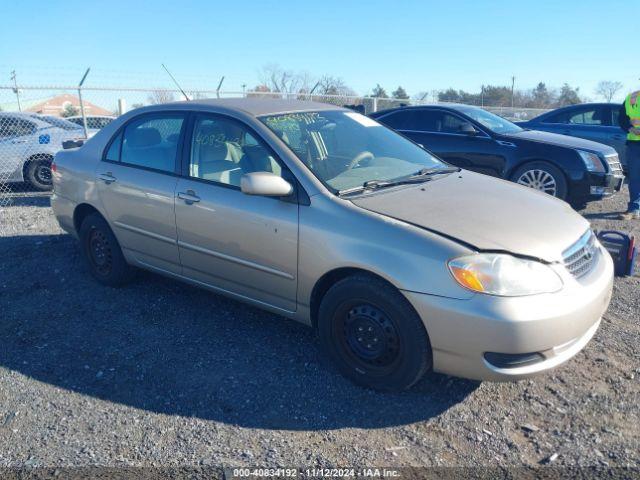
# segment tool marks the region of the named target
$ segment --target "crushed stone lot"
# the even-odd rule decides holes
[[[48,195],[18,191],[11,205],[0,209],[0,467],[37,466],[297,466],[512,466],[548,464],[563,466],[638,467],[640,447],[640,277],[616,279],[613,300],[597,334],[584,351],[553,373],[518,383],[479,383],[431,373],[411,391],[400,394],[381,394],[356,387],[339,375],[319,350],[317,339],[307,327],[197,288],[141,271],[134,283],[122,289],[103,288],[89,277],[75,239],[61,231],[52,214]],[[597,229],[610,228],[640,233],[640,221],[623,222],[615,219],[626,201],[626,193],[589,206],[583,213]]]

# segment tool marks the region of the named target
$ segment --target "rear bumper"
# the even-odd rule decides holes
[[[55,216],[61,228],[72,235],[77,237],[77,233],[75,229],[73,218],[75,203],[72,201],[55,193],[55,190],[51,197],[51,206]]]
[[[548,371],[567,361],[581,350],[597,331],[602,316],[608,307],[613,287],[613,262],[608,254],[601,247],[597,263],[589,273],[577,281],[561,266],[554,267],[563,278],[565,287],[558,293],[523,297],[499,297],[484,295],[476,295],[467,300],[438,297],[412,292],[403,292],[423,320],[430,338],[433,352],[433,367],[435,371],[471,379],[501,381],[525,378]],[[510,366],[506,368],[490,363],[484,355],[488,352],[503,354],[535,354],[541,359],[536,362]]]

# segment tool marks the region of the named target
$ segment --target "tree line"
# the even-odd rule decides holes
[[[551,88],[544,82],[540,82],[532,89],[514,89],[510,86],[488,85],[481,87],[480,91],[474,92],[451,88],[443,90],[422,91],[410,96],[400,84],[389,94],[385,88],[378,84],[364,96],[396,101],[406,100],[407,104],[413,101],[428,101],[451,102],[482,106],[500,106],[507,107],[512,105],[522,108],[531,108],[550,109],[568,105],[583,103],[591,100],[578,88],[565,83],[559,88]],[[259,84],[248,90],[248,94],[255,93],[274,93],[353,96],[357,96],[356,92],[339,77],[325,75],[316,78],[306,73],[298,73],[283,68],[276,64],[268,64],[259,71]],[[615,81],[600,81],[593,93],[609,103],[623,87],[622,83]]]

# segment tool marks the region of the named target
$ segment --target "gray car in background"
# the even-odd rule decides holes
[[[54,193],[51,204],[61,227],[78,237],[90,271],[101,284],[115,286],[130,279],[133,267],[140,267],[217,292],[315,327],[327,352],[346,376],[367,387],[395,390],[411,387],[428,370],[477,379],[514,380],[547,371],[570,359],[591,340],[609,303],[613,284],[613,262],[589,228],[589,223],[564,202],[533,189],[450,166],[416,144],[362,114],[330,105],[310,102],[247,98],[181,102],[147,107],[129,112],[107,125],[81,147],[58,152],[53,165]]]
[[[516,122],[520,127],[534,130],[545,131],[582,138],[605,144],[612,147],[618,152],[619,158],[625,170],[627,165],[626,152],[626,134],[619,126],[618,122],[620,108],[620,104],[610,103],[586,103],[588,104],[571,105],[548,112],[526,122]]]

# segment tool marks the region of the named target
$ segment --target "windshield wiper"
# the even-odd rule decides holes
[[[426,176],[430,176],[438,174],[455,173],[461,171],[461,168],[457,167],[452,167],[438,168],[426,167],[428,168],[423,168],[417,172],[411,175],[409,178],[413,178]]]
[[[366,190],[375,190],[388,187],[425,182],[433,175],[459,172],[461,169],[457,167],[448,167],[446,168],[424,168],[415,173],[408,176],[393,180],[388,181],[375,179],[366,181],[362,185],[338,191],[338,195],[342,195],[360,192]]]

